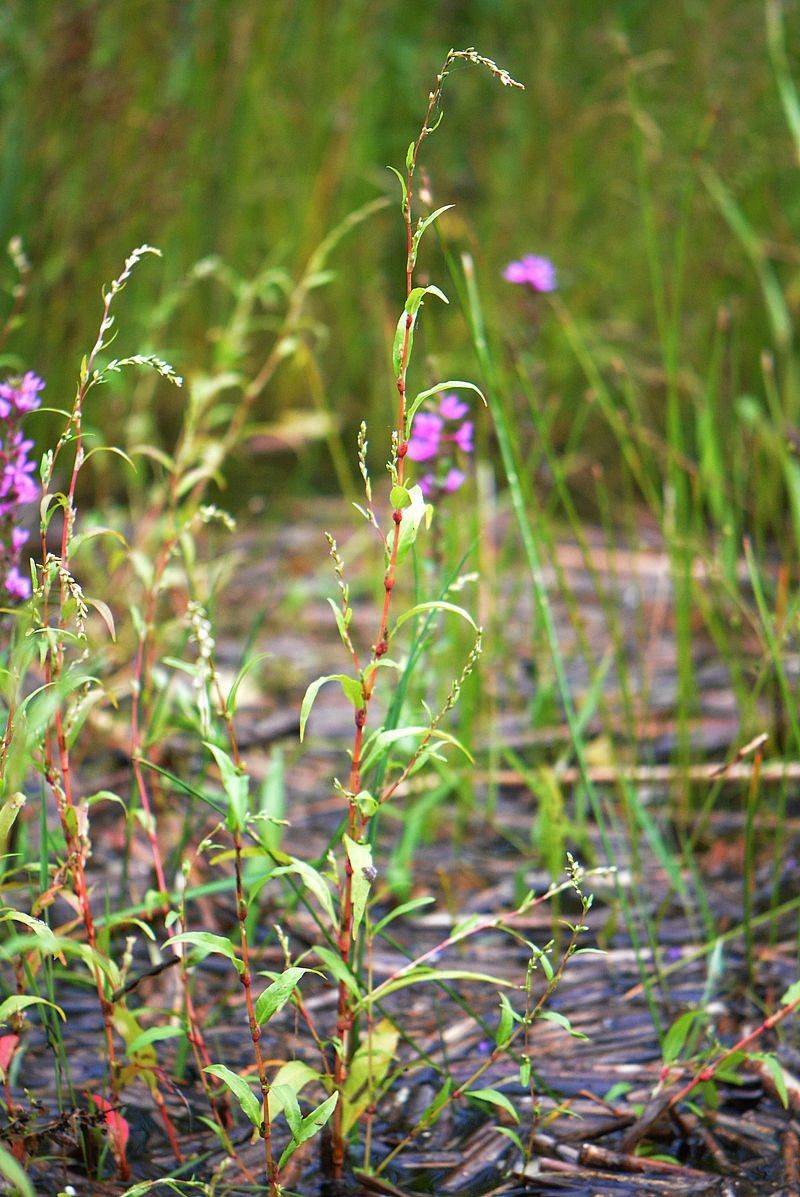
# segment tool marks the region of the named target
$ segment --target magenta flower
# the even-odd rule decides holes
[[[11,599],[25,600],[31,593],[31,583],[19,567],[20,552],[28,537],[28,532],[16,526],[20,507],[35,501],[40,489],[32,476],[36,468],[35,462],[29,459],[28,454],[33,448],[33,441],[24,438],[21,425],[23,417],[40,406],[39,392],[45,387],[43,381],[31,371],[22,377],[0,383],[0,602],[4,594]]]
[[[465,473],[455,465],[455,450],[464,455],[473,452],[473,421],[462,419],[469,411],[469,405],[461,400],[454,394],[444,394],[438,403],[438,412],[420,411],[414,419],[411,436],[408,443],[407,456],[414,461],[431,463],[431,469],[420,477],[418,484],[425,498],[433,498],[454,492],[462,486],[465,480]]]
[[[15,565],[9,569],[5,579],[5,589],[12,597],[22,600],[27,599],[31,593],[31,585],[30,580],[22,575],[18,567]]]
[[[470,421],[464,421],[452,436],[451,439],[462,452],[468,454],[473,451],[473,444],[472,440],[473,434],[473,423]]]
[[[466,476],[461,470],[453,467],[448,472],[442,484],[442,489],[447,493],[452,493],[459,489],[464,483]]]
[[[556,270],[554,264],[546,257],[534,255],[527,255],[520,260],[510,262],[503,272],[503,277],[508,281],[514,284],[530,286],[535,292],[551,292],[557,288]]]
[[[464,417],[469,410],[468,404],[460,399],[454,394],[449,393],[443,396],[439,405],[439,413],[442,418],[446,420],[458,420]]]
[[[0,384],[0,418],[5,419],[10,415],[12,410],[20,414],[26,413],[36,409],[41,405],[37,394],[44,389],[45,383],[30,370],[25,375],[16,386],[9,383]]]
[[[411,460],[421,462],[430,460],[436,456],[439,450],[443,421],[439,416],[433,413],[423,411],[417,414],[413,423],[412,434],[408,442],[407,456]]]

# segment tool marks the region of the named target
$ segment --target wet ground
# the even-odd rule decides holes
[[[585,882],[596,897],[579,945],[601,950],[571,959],[547,1008],[568,1017],[577,1039],[555,1021],[536,1020],[530,1042],[533,1084],[519,1084],[519,1053],[492,1063],[479,1082],[503,1091],[518,1112],[520,1124],[480,1102],[455,1102],[377,1178],[355,1171],[343,1192],[608,1197],[659,1194],[760,1197],[800,1191],[800,1031],[792,1018],[756,1045],[775,1054],[789,1094],[789,1110],[779,1102],[774,1072],[755,1061],[742,1065],[740,1083],[719,1083],[713,1109],[709,1096],[671,1109],[669,1099],[693,1074],[688,1066],[664,1076],[655,1022],[668,1029],[685,1010],[703,1008],[722,1051],[758,1025],[796,979],[800,843],[800,764],[767,755],[760,771],[753,886],[744,893],[743,866],[752,757],[735,758],[752,731],[731,694],[729,664],[697,623],[695,656],[696,711],[687,725],[676,724],[677,672],[668,563],[656,544],[635,551],[609,550],[596,536],[589,555],[565,540],[552,557],[546,577],[576,705],[586,701],[602,664],[604,700],[586,722],[594,807],[571,751],[556,698],[532,722],[538,694],[553,681],[524,576],[463,596],[481,610],[489,642],[475,705],[478,757],[466,795],[452,769],[410,780],[397,805],[421,815],[435,786],[449,781],[451,793],[407,862],[396,852],[402,826],[382,817],[376,862],[408,877],[408,895],[432,895],[436,901],[392,925],[395,940],[374,953],[375,981],[442,942],[458,919],[513,911],[527,887],[543,894],[550,882],[536,836],[547,778],[560,794],[559,835],[586,868],[604,870]],[[232,675],[240,658],[243,632],[253,631],[253,650],[271,654],[244,689],[238,727],[249,770],[262,782],[281,753],[287,799],[285,850],[322,859],[341,812],[329,779],[344,768],[351,722],[330,687],[321,692],[302,751],[296,735],[300,697],[312,677],[344,667],[325,595],[335,593],[316,512],[277,529],[239,534],[240,560],[220,606],[219,661]],[[459,984],[444,990],[419,985],[387,1000],[415,1045],[399,1058],[425,1057],[386,1096],[371,1128],[373,1164],[393,1150],[435,1096],[444,1066],[459,1087],[490,1054],[499,1008],[491,988]],[[132,1088],[128,1110],[134,1180],[179,1175],[209,1180],[224,1158],[199,1118],[207,1113],[196,1075],[179,1069],[168,1041],[160,1046],[165,1099],[179,1129],[188,1166],[178,1170],[146,1094]],[[35,1027],[25,1040],[24,1083],[43,1103],[30,1139],[54,1157],[37,1175],[37,1191],[122,1192],[113,1178],[86,1188],[85,1167],[74,1157],[75,1127],[54,1113],[51,1050]],[[243,1069],[251,1062],[240,988],[226,960],[211,955],[197,967],[195,996],[212,1058]],[[59,995],[67,1011],[75,1099],[102,1082],[101,1024],[92,991],[72,984]],[[436,960],[523,983],[529,954],[515,938],[486,930]],[[315,942],[316,927],[303,909],[278,911],[265,893],[255,967],[281,968],[281,955],[270,929],[278,916],[296,951]],[[96,880],[113,893],[122,880],[123,832],[108,809],[94,821]],[[333,1197],[314,1140],[288,1165],[284,1184],[304,1197]],[[194,905],[195,926],[228,933],[235,925],[233,893],[223,885]],[[167,1010],[178,1002],[174,969],[145,978],[129,999],[131,1007]],[[308,1048],[288,1009],[270,1027],[269,1058],[277,1064]],[[515,929],[540,947],[565,932],[544,903],[515,921]],[[122,791],[130,777],[122,750],[83,762],[92,779]],[[196,767],[192,746],[177,734],[160,747],[161,763],[178,773]],[[183,799],[164,784],[162,836],[180,836]],[[261,1193],[234,1162],[224,1170],[217,1193]],[[133,899],[149,885],[147,855],[136,849],[126,883]],[[334,994],[310,985],[308,1003],[319,1023],[333,1022]],[[264,1153],[242,1133],[235,1136],[240,1160],[257,1177]],[[743,630],[739,658],[758,672],[758,644]],[[775,708],[762,696],[753,710],[772,729]],[[370,602],[369,588],[354,586],[357,621]],[[516,1130],[529,1150],[527,1162],[498,1125]],[[348,559],[358,562],[363,542],[341,537]],[[557,914],[562,922],[576,912],[565,897]],[[684,764],[673,764],[683,736]],[[152,964],[139,944],[141,968]],[[384,889],[385,910],[397,898]],[[220,874],[203,864],[209,883]]]

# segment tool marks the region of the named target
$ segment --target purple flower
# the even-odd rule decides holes
[[[530,286],[535,292],[551,292],[557,288],[556,270],[554,264],[546,257],[534,255],[527,255],[520,260],[509,263],[503,273],[503,277],[508,281],[514,284]]]
[[[21,425],[25,415],[40,406],[39,392],[44,388],[44,382],[30,370],[23,376],[0,383],[0,594],[12,599],[24,600],[30,596],[31,582],[19,568],[20,551],[28,539],[28,533],[15,525],[21,505],[34,502],[39,494],[38,487],[32,476],[36,468],[35,463],[27,456],[33,448],[32,440],[24,438]]]
[[[452,436],[453,441],[461,451],[468,454],[472,452],[473,448],[472,435],[473,437],[473,425],[472,421],[464,421]]]
[[[459,399],[455,394],[449,393],[442,397],[439,406],[439,413],[442,418],[446,420],[458,420],[465,416],[469,410],[468,404]]]
[[[13,408],[17,413],[22,414],[35,410],[41,405],[37,394],[44,388],[45,383],[30,370],[16,384],[10,383],[0,384],[0,418],[6,419]]]
[[[439,448],[443,423],[441,418],[437,414],[426,412],[419,412],[414,419],[412,434],[408,442],[407,456],[411,460],[420,462],[430,460],[437,455]]]
[[[436,481],[434,475],[431,473],[427,473],[420,478],[418,484],[424,497],[427,498],[432,494],[436,486]]]
[[[447,493],[452,493],[459,489],[463,484],[465,480],[465,473],[454,467],[449,470],[442,484],[443,490]]]
[[[31,592],[31,584],[28,578],[23,576],[15,564],[8,570],[5,580],[5,588],[12,597],[23,600],[29,597]]]

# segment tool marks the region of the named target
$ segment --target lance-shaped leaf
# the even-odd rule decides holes
[[[32,995],[13,994],[4,1000],[0,1006],[0,1023],[7,1023],[12,1016],[19,1014],[22,1010],[34,1005],[41,1005],[49,1007],[57,1012],[64,1022],[67,1016],[60,1007],[43,998]]]
[[[386,1076],[395,1058],[400,1033],[388,1019],[383,1019],[370,1029],[352,1057],[343,1093],[342,1134],[346,1136],[370,1104],[374,1103],[376,1092]]]
[[[222,936],[206,932],[183,932],[167,940],[165,946],[169,947],[179,944],[186,944],[197,949],[200,953],[202,958],[213,953],[223,955],[232,961],[239,972],[243,973],[244,965],[237,955],[230,940]]]
[[[223,1064],[206,1066],[203,1071],[219,1078],[236,1097],[243,1112],[256,1129],[260,1129],[262,1121],[262,1114],[261,1103],[252,1090],[249,1083],[242,1077]]]
[[[220,770],[220,775],[228,803],[227,825],[230,831],[241,831],[245,828],[248,810],[249,778],[235,764],[231,757],[220,748],[208,741],[204,744],[212,754]]]
[[[314,1110],[292,1128],[292,1141],[284,1150],[278,1162],[278,1169],[282,1168],[300,1146],[318,1133],[326,1124],[330,1118],[338,1102],[339,1093],[333,1093],[327,1098]]]
[[[287,874],[296,874],[301,878],[305,886],[318,900],[329,920],[332,927],[338,925],[330,889],[324,877],[310,864],[297,858],[290,858],[291,863],[273,870],[270,876],[275,877]]]
[[[433,294],[446,304],[450,302],[438,287],[431,285],[430,286],[413,288],[409,294],[403,311],[398,322],[393,345],[392,358],[394,373],[399,376],[403,367],[407,367],[412,353],[414,329],[419,310],[427,294]],[[407,347],[404,354],[404,348],[407,339]]]
[[[484,1089],[466,1090],[465,1096],[477,1099],[484,1102],[491,1104],[503,1110],[508,1113],[515,1123],[519,1123],[520,1119],[517,1111],[511,1102],[507,1095],[493,1088],[482,1088]]]
[[[441,215],[455,206],[451,204],[440,207],[426,217],[418,222],[417,228],[413,235],[412,244],[412,261],[415,261],[417,255],[419,244],[424,233]]]
[[[441,600],[436,600],[417,604],[400,615],[395,625],[395,631],[404,623],[411,618],[419,614],[440,610],[455,614],[467,621],[474,630],[478,632],[478,627],[471,615],[463,607]]]
[[[255,1010],[256,1020],[260,1025],[265,1023],[289,1001],[301,977],[311,970],[300,967],[289,967],[270,985],[262,993],[257,1000]]]
[[[425,400],[441,392],[455,390],[470,390],[478,394],[485,405],[488,403],[482,391],[474,384],[460,380],[449,380],[437,384],[417,394],[411,402],[406,412],[406,438],[410,435],[413,418],[419,408]]]
[[[409,503],[404,507],[400,524],[396,559],[399,564],[407,555],[414,543],[419,529],[423,521],[430,522],[430,517],[433,509],[430,505],[426,504],[423,493],[419,485],[415,485],[408,489]]]
[[[300,718],[300,740],[303,741],[306,724],[317,695],[322,686],[331,681],[339,681],[344,694],[356,709],[363,705],[363,695],[361,681],[344,674],[333,674],[319,677],[308,686],[301,705]]]
[[[372,883],[376,875],[372,860],[372,850],[370,845],[356,842],[348,835],[344,833],[343,840],[352,871],[353,928],[352,933],[355,939],[363,917]]]

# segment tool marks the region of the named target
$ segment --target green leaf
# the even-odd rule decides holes
[[[230,940],[222,936],[206,932],[183,932],[167,940],[165,946],[170,947],[180,943],[184,943],[196,948],[201,954],[201,959],[212,953],[223,955],[232,961],[241,975],[245,967],[238,957]]]
[[[435,899],[431,896],[420,896],[412,899],[399,905],[382,918],[375,926],[372,933],[374,937],[378,936],[387,925],[397,918],[409,913],[423,906],[432,904]]]
[[[397,177],[400,183],[402,191],[402,201],[401,208],[405,213],[408,201],[408,193],[405,179],[399,170],[392,166],[386,167]]]
[[[18,815],[26,801],[25,795],[19,791],[9,795],[4,801],[0,811],[0,856],[5,855],[11,830]]]
[[[437,728],[431,729],[430,725],[415,725],[393,729],[382,729],[376,733],[362,759],[362,769],[366,771],[386,754],[388,748],[394,743],[409,737],[420,737],[430,734],[431,738],[439,742],[450,744],[459,750],[472,763],[474,758],[467,748],[454,736]]]
[[[782,1005],[790,1005],[800,1000],[800,979],[796,981],[785,991],[780,1000]]]
[[[392,358],[394,373],[399,376],[403,367],[407,368],[412,352],[414,331],[417,315],[426,295],[431,294],[442,300],[446,305],[450,302],[438,287],[431,285],[430,286],[413,288],[409,294],[403,311],[398,322],[393,345]],[[407,349],[404,362],[403,349],[407,339]]]
[[[10,1018],[27,1008],[34,1005],[44,1005],[56,1011],[65,1022],[66,1016],[63,1010],[57,1005],[38,996],[14,994],[5,999],[0,1005],[0,1023],[8,1023]]]
[[[256,1003],[255,1010],[256,1020],[260,1026],[265,1023],[289,1001],[301,977],[311,970],[300,967],[289,967],[266,989],[260,995]]]
[[[331,975],[335,981],[343,983],[357,999],[361,997],[358,981],[348,966],[336,952],[324,945],[318,944],[314,948],[314,952]]]
[[[300,740],[303,741],[306,724],[317,695],[322,686],[331,681],[338,681],[345,695],[356,709],[360,708],[364,703],[361,681],[344,674],[334,674],[319,677],[308,686],[301,705],[300,718]]]
[[[348,644],[349,636],[343,613],[340,606],[331,598],[327,596],[327,601],[330,606],[334,616],[341,640],[344,646],[348,649]]]
[[[230,831],[243,831],[246,825],[248,809],[249,777],[237,767],[231,757],[219,747],[205,740],[204,745],[212,754],[218,766],[223,787],[229,804],[227,822]]]
[[[302,1119],[300,1108],[296,1093],[290,1086],[278,1083],[270,1086],[270,1108],[274,1099],[282,1104],[282,1110],[293,1137],[299,1132]]]
[[[371,845],[358,843],[345,833],[342,838],[352,871],[351,885],[352,889],[353,915],[352,936],[356,937],[362,921],[371,886],[376,874],[373,864]]]
[[[248,1082],[223,1064],[205,1066],[204,1071],[219,1078],[234,1095],[237,1099],[243,1112],[255,1128],[260,1130],[262,1122],[262,1114],[261,1103],[254,1094]]]
[[[410,435],[412,421],[415,414],[424,401],[434,395],[445,391],[462,389],[463,390],[470,390],[478,394],[485,405],[488,403],[482,391],[474,384],[460,380],[449,380],[440,383],[417,394],[409,406],[406,415],[406,438]]]
[[[263,652],[250,658],[242,665],[237,674],[229,692],[226,704],[227,710],[233,713],[239,688],[246,677],[256,666],[273,655],[271,652]]]
[[[302,1120],[290,1144],[284,1150],[277,1165],[280,1170],[299,1147],[314,1136],[326,1125],[332,1114],[338,1101],[338,1093],[333,1093],[327,1098],[314,1110]]]
[[[522,1156],[525,1157],[526,1151],[519,1135],[511,1128],[500,1126],[494,1126],[493,1130],[507,1138],[516,1146]]]
[[[321,1081],[320,1074],[311,1068],[301,1060],[293,1060],[282,1066],[275,1075],[270,1089],[269,1102],[269,1119],[271,1124],[285,1109],[284,1102],[285,1092],[287,1088],[296,1095],[309,1083]]]
[[[368,790],[361,790],[355,797],[353,801],[362,816],[367,819],[371,818],[376,812],[380,808],[380,804]]]
[[[427,228],[431,226],[443,213],[455,207],[455,204],[447,204],[437,209],[425,218],[420,220],[413,236],[413,247],[412,252],[415,256],[422,237]]]
[[[574,1029],[569,1019],[558,1011],[550,1010],[545,1010],[539,1013],[538,1017],[544,1020],[553,1022],[564,1029],[574,1038],[584,1040],[588,1039],[588,1035]]]
[[[501,1092],[493,1088],[485,1088],[474,1090],[467,1090],[464,1095],[496,1106],[504,1110],[512,1118],[515,1123],[519,1123],[519,1116],[515,1108],[508,1097]]]
[[[402,613],[395,624],[394,632],[408,620],[419,614],[440,610],[456,614],[467,622],[476,631],[480,630],[471,615],[462,607],[443,600],[435,600],[416,604],[408,610]]]
[[[403,562],[415,542],[420,526],[424,520],[428,525],[433,508],[426,503],[423,493],[418,484],[408,488],[409,504],[404,508],[399,533],[397,551],[397,563]]]
[[[16,1191],[16,1197],[36,1197],[35,1191],[24,1170],[17,1160],[5,1148],[0,1146],[0,1173]]]
[[[515,1013],[507,997],[503,994],[499,995],[501,1008],[501,1013],[500,1018],[495,1036],[495,1041],[496,1047],[501,1048],[505,1047],[510,1041],[516,1019]]]
[[[768,1072],[774,1084],[780,1100],[786,1110],[789,1106],[789,1096],[784,1072],[780,1063],[773,1053],[759,1053],[753,1057],[762,1062]]]
[[[396,484],[391,487],[390,494],[390,503],[394,510],[401,510],[408,506],[411,502],[411,496],[407,487],[403,485]]]
[[[443,1087],[427,1106],[418,1120],[418,1125],[426,1127],[432,1126],[437,1120],[441,1112],[447,1104],[453,1089],[453,1081],[451,1077],[447,1077],[444,1082]]]
[[[390,993],[416,984],[454,980],[459,980],[490,984],[502,987],[515,988],[512,981],[490,974],[474,972],[469,970],[453,968],[439,970],[425,966],[417,966],[400,975],[389,978],[368,994],[362,997],[358,1005],[359,1010],[384,999]],[[316,946],[315,951],[319,954],[321,949]]]
[[[416,142],[412,140],[408,146],[405,162],[407,170],[411,170],[414,163],[414,154]]]
[[[132,1057],[154,1043],[174,1038],[182,1037],[186,1034],[184,1028],[175,1026],[161,1026],[147,1029],[133,1039],[127,1046],[127,1054]]]
[[[662,1056],[665,1064],[670,1064],[680,1059],[684,1046],[690,1033],[697,1023],[705,1020],[705,1014],[703,1010],[690,1010],[683,1013],[672,1025],[666,1035],[662,1047]]]
[[[299,876],[308,890],[316,897],[328,918],[332,928],[337,927],[337,920],[329,885],[322,875],[308,863],[292,856],[290,864],[274,869],[271,874],[272,877],[290,874],[295,874]]]
[[[370,1104],[374,1104],[376,1093],[384,1080],[395,1058],[399,1039],[399,1032],[389,1019],[382,1019],[372,1027],[353,1055],[343,1093],[342,1134],[347,1136]]]

